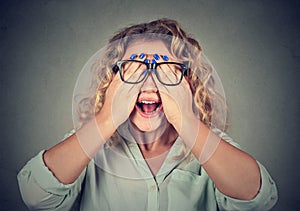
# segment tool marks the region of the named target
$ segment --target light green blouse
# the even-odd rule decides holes
[[[150,211],[197,211],[201,210],[205,211],[226,210],[267,210],[274,206],[277,200],[277,190],[274,182],[264,167],[259,163],[261,174],[261,187],[259,193],[253,200],[247,201],[239,200],[231,198],[223,194],[216,189],[212,181],[196,159],[192,156],[188,156],[179,162],[175,159],[185,147],[179,137],[172,147],[156,177],[153,177],[136,143],[123,139],[114,146],[114,150],[111,150],[111,146],[107,143],[104,147],[88,165],[77,180],[72,184],[64,185],[57,180],[45,165],[43,161],[43,151],[29,161],[20,171],[18,175],[18,180],[21,194],[26,205],[32,210],[79,210],[88,211],[101,210],[121,211],[119,210],[141,211],[145,210]],[[215,132],[223,139],[236,146],[228,135],[220,131],[216,130]],[[141,177],[131,176],[133,169],[140,173]],[[111,156],[111,153],[118,153],[118,156]],[[131,163],[129,168],[127,162]]]

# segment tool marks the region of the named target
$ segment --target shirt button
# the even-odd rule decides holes
[[[156,189],[156,185],[153,185],[150,187],[151,191],[155,191]]]
[[[27,174],[27,170],[24,170],[22,173],[23,176],[26,176]]]

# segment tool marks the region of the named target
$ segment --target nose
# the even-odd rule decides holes
[[[147,73],[149,74],[147,75],[145,80],[144,81],[142,86],[141,89],[142,92],[157,92],[158,90],[156,84],[154,80],[152,71]]]

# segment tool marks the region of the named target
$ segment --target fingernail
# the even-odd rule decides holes
[[[143,59],[145,56],[144,52],[143,54],[142,52],[139,56],[140,59]]]

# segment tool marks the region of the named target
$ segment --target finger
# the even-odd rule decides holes
[[[154,78],[153,78],[157,88],[159,92],[163,92],[168,93],[168,91],[167,86],[164,85],[159,82],[155,76]]]
[[[129,117],[129,116],[134,107],[134,105],[135,99],[137,95],[130,95],[129,92],[128,86],[121,84],[115,91],[113,96],[112,99],[111,111],[113,123],[116,129],[117,128]]]
[[[117,83],[117,85],[121,85],[123,81],[122,81],[119,73],[116,73],[113,77],[113,78],[110,84],[111,85],[115,86]]]

